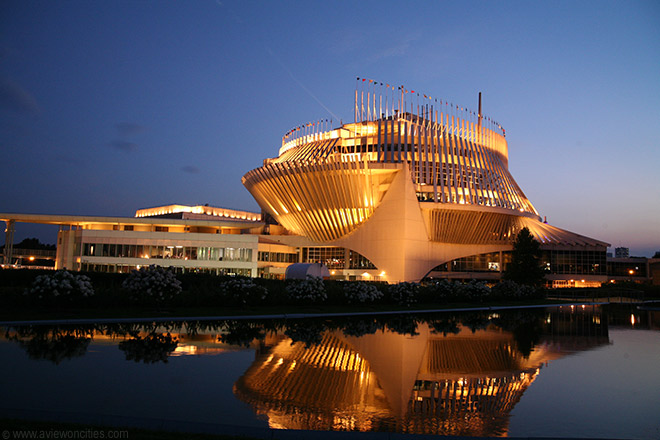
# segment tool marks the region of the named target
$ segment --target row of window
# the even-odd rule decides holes
[[[140,258],[197,260],[210,261],[235,261],[252,262],[252,248],[232,248],[173,246],[175,245],[164,246],[113,244],[83,243],[82,256],[112,257],[119,258]]]
[[[253,249],[249,248],[242,248],[196,247],[169,245],[140,245],[118,244],[83,243],[82,256],[121,258],[172,259],[211,261],[232,261],[251,262]],[[331,269],[377,269],[370,261],[359,253],[339,247],[304,247],[302,251],[302,263],[322,263]],[[272,252],[258,252],[258,261],[267,262],[296,263],[300,261],[297,253]]]
[[[176,273],[207,273],[215,275],[243,276],[248,277],[252,275],[251,270],[242,268],[188,268],[172,266],[169,268]],[[126,273],[129,273],[134,270],[139,270],[141,266],[131,265],[98,264],[87,263],[81,263],[81,271],[86,272]]]
[[[324,264],[330,269],[376,269],[375,265],[369,260],[357,252],[340,247],[307,247],[302,249],[302,263],[320,263]]]
[[[607,262],[607,271],[608,275],[612,276],[627,277],[646,277],[647,275],[646,266],[645,262],[611,262]]]
[[[395,157],[402,155],[410,162],[414,153],[418,153],[425,156],[435,153],[444,157],[451,156],[472,157],[476,154],[468,147],[458,144],[446,144],[442,142],[438,144],[422,142],[421,146],[417,141],[413,144],[404,142],[391,144],[391,143],[380,144],[376,142],[376,137],[363,137],[361,142],[357,145],[346,145],[341,147],[341,152],[350,153],[364,153],[369,152],[394,153]]]
[[[434,271],[451,272],[499,272],[502,266],[499,252],[492,252],[494,253],[489,253],[471,256],[458,259],[442,264],[433,269]],[[510,252],[503,252],[504,266],[511,260],[511,256]]]
[[[553,250],[551,251],[543,251],[542,260],[547,272],[554,274],[594,275],[607,275],[606,255],[606,251],[571,251]]]
[[[552,251],[542,251],[541,262],[547,273],[552,274],[597,275],[607,275],[606,253],[602,251]],[[502,262],[499,252],[481,254],[453,260],[435,267],[433,271],[450,272],[485,272],[505,270],[511,259],[511,251],[502,252]]]
[[[439,202],[446,203],[458,203],[462,204],[471,199],[467,194],[464,196],[452,194],[452,191],[448,190],[444,194],[444,198],[442,192],[438,191],[436,195]],[[479,195],[476,195],[476,204],[496,206],[498,202],[505,207],[512,207],[513,205],[509,202],[495,197],[491,198]],[[434,202],[434,192],[416,192],[417,199],[421,202]]]
[[[323,263],[330,269],[344,269],[345,265],[345,248],[339,247],[307,247],[302,249],[302,263]]]
[[[86,243],[83,249],[83,256],[92,256],[150,258],[170,258],[229,261],[251,261],[252,249],[234,248],[225,248],[127,245],[96,244]],[[645,264],[610,262],[605,262],[605,252],[595,251],[543,251],[541,262],[547,273],[555,274],[630,276],[633,277],[646,276],[646,268]],[[432,271],[449,272],[496,272],[503,271],[511,260],[511,251],[504,251],[500,261],[500,253],[496,252],[470,256],[450,261],[435,267]],[[345,269],[345,248],[331,247],[312,247],[303,249],[303,262],[310,263],[322,262],[331,269]],[[140,267],[133,265],[123,265],[82,263],[81,271],[85,271],[127,273]],[[251,269],[225,268],[185,268],[186,272],[212,273],[218,275],[228,275],[251,276]],[[293,263],[297,262],[298,254],[286,253],[259,252],[259,261]],[[349,269],[377,269],[370,261],[360,254],[349,250]],[[181,267],[172,267],[179,274],[185,270]],[[164,257],[153,256],[161,252]]]
[[[258,261],[269,262],[294,263],[298,263],[298,253],[293,253],[271,252],[260,251],[258,254]]]

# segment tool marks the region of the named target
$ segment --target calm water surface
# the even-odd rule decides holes
[[[158,427],[185,427],[237,432],[242,427],[265,433],[268,428],[399,432],[473,436],[550,437],[582,437],[660,439],[660,312],[639,310],[633,307],[613,308],[591,306],[500,311],[288,320],[185,322],[64,326],[3,327],[0,337],[0,409],[6,414],[24,417]]]

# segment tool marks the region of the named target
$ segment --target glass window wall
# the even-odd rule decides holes
[[[161,246],[117,244],[109,244],[83,243],[83,256],[99,256],[115,258],[142,258],[195,260],[214,261],[229,261],[252,262],[252,248],[246,248],[191,247],[173,245]]]

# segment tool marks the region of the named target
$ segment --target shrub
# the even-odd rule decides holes
[[[472,301],[482,301],[490,296],[490,288],[483,282],[472,280],[467,283],[456,283],[454,287],[456,294],[457,299],[461,300],[460,299]]]
[[[307,303],[309,302],[313,303],[326,301],[327,297],[324,284],[321,278],[310,276],[308,275],[305,280],[291,280],[287,283],[286,290],[288,297],[295,301]]]
[[[343,290],[346,300],[350,303],[360,303],[373,302],[382,298],[383,294],[376,286],[362,282],[353,282],[351,283],[346,283]]]
[[[75,275],[65,270],[59,270],[51,274],[46,274],[37,276],[29,289],[25,291],[26,295],[41,302],[50,302],[71,301],[93,296],[94,292],[90,279],[84,275]]]
[[[158,266],[152,265],[147,267],[143,267],[138,270],[133,270],[122,284],[122,287],[129,292],[132,300],[139,302],[155,302],[160,303],[168,301],[181,293],[181,282],[177,279],[175,274],[171,270]]]
[[[542,292],[544,291],[540,288],[535,286],[527,285],[521,285],[518,292],[519,298],[537,298],[543,296]]]
[[[419,289],[419,284],[415,283],[405,282],[396,284],[389,286],[389,294],[391,299],[398,304],[408,307],[417,302],[417,296]]]
[[[247,305],[255,305],[266,299],[268,292],[266,288],[258,285],[250,278],[238,277],[221,283],[219,287],[224,297],[232,304]]]
[[[433,281],[421,287],[418,296],[420,301],[432,303],[445,303],[451,301],[454,296],[454,283],[445,279],[438,281]]]

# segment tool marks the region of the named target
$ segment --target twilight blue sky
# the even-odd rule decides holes
[[[0,143],[3,189],[0,195],[0,212],[133,216],[136,209],[170,203],[203,204],[258,211],[258,206],[240,182],[241,175],[277,154],[282,135],[292,127],[335,114],[345,121],[352,120],[352,95],[357,75],[399,85],[475,109],[479,91],[483,92],[483,112],[506,127],[512,174],[534,205],[551,224],[619,246],[630,246],[632,254],[649,256],[660,249],[660,3],[656,1],[522,1],[211,1],[45,1],[5,0],[0,3]],[[53,230],[18,224],[15,239],[38,235],[42,241],[55,243]]]

